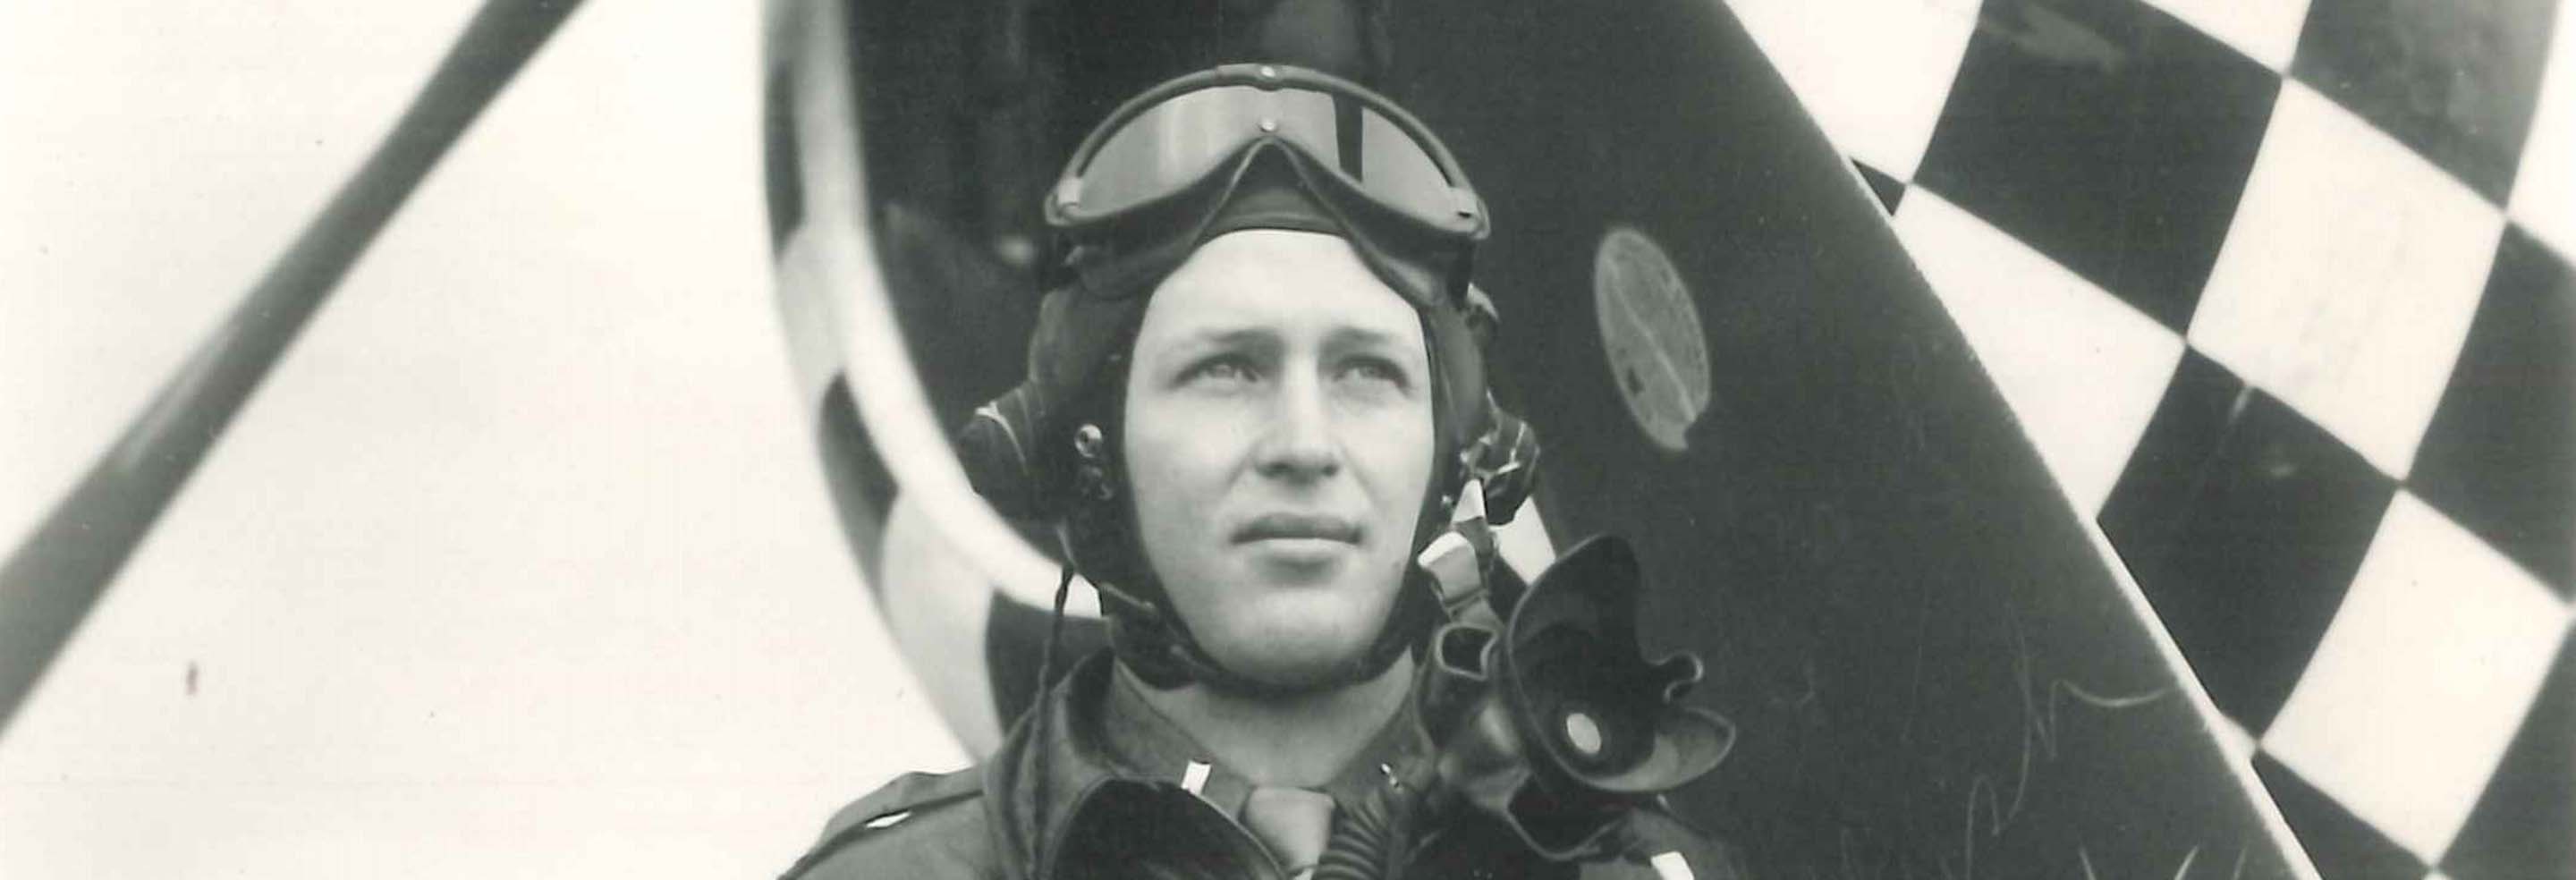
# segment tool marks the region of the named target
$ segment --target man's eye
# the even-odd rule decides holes
[[[1240,359],[1229,357],[1220,357],[1201,362],[1195,365],[1181,377],[1186,382],[1211,382],[1221,384],[1240,384],[1254,381],[1255,374],[1249,365]]]
[[[1410,379],[1404,370],[1393,363],[1381,359],[1363,358],[1346,363],[1340,371],[1344,381],[1354,381],[1397,388],[1409,387]]]

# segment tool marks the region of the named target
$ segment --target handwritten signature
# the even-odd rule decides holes
[[[2016,648],[2014,671],[2023,709],[2022,746],[2009,802],[2004,800],[1994,776],[1980,772],[1971,781],[1965,807],[1959,880],[1974,879],[1978,841],[2002,836],[2022,817],[2039,763],[2056,760],[2061,746],[2059,712],[2068,699],[2104,711],[2120,711],[2152,703],[2167,697],[2172,690],[2166,686],[2135,694],[2103,695],[2065,678],[2052,678],[2044,689],[2037,685],[2033,652],[2016,616],[2005,614]],[[1947,858],[1940,861],[1944,877],[1951,877]],[[2184,859],[2182,870],[2187,871],[2197,848]]]

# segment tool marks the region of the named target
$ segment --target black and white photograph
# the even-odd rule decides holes
[[[2576,12],[2547,0],[465,0],[402,4],[110,2],[0,8],[0,877],[1538,878],[2563,880],[2576,873]]]

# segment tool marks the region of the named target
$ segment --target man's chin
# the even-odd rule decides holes
[[[1218,620],[1193,619],[1191,627],[1203,647],[1231,671],[1280,688],[1300,689],[1346,682],[1353,666],[1363,661],[1391,612],[1392,598],[1341,578],[1315,584],[1286,584],[1250,575],[1236,581],[1227,606],[1212,610],[1224,615]]]
[[[1354,640],[1334,633],[1318,634],[1308,638],[1282,638],[1276,633],[1256,650],[1217,651],[1218,659],[1236,673],[1272,686],[1293,690],[1304,690],[1345,683],[1351,667],[1363,660],[1368,644],[1363,640]]]

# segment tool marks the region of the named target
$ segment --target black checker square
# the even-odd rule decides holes
[[[2282,402],[2247,385],[2198,351],[2188,351],[2100,515],[2100,524],[2219,708],[2257,735],[2266,730],[2294,687],[2335,615],[2394,495],[2396,483]]]
[[[2452,880],[2512,880],[2567,876],[2568,867],[2576,864],[2576,767],[2576,641],[2564,641],[2534,703],[2471,814],[2441,860],[2442,871]]]
[[[2556,0],[2312,0],[2290,73],[2388,133],[2499,205],[2507,199],[2536,107],[2541,72],[2546,65]]]
[[[1863,162],[1854,159],[1852,164],[1859,171],[1867,186],[1886,211],[1893,215],[1900,204],[1906,188],[1903,182]]]
[[[2423,880],[2430,869],[2425,863],[2268,754],[2256,753],[2253,767],[2323,879],[2330,880]]]
[[[2222,245],[2269,121],[2281,77],[2213,38],[2138,0],[1988,0],[1914,182],[1960,205],[2179,332],[2187,326]]]
[[[2576,269],[2518,227],[2509,226],[2501,241],[2470,332],[2410,472],[2409,483],[2418,495],[2523,566],[2564,598],[2576,598]]]

